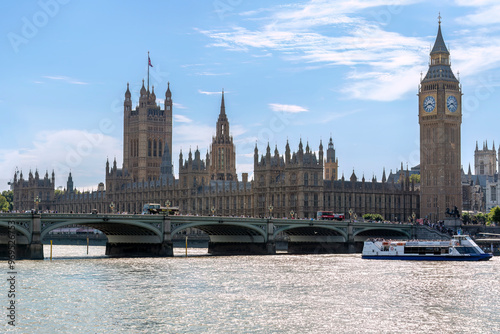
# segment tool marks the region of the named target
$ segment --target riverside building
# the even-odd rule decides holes
[[[21,172],[16,171],[12,185],[14,192],[14,210],[28,210],[33,209],[63,212],[117,212],[140,213],[144,204],[152,202],[179,206],[181,214],[216,215],[229,215],[263,217],[314,218],[317,211],[327,210],[360,216],[365,213],[378,213],[390,220],[406,220],[419,212],[419,192],[409,180],[409,173],[403,174],[397,181],[388,182],[385,177],[385,170],[381,183],[374,177],[368,181],[363,176],[360,181],[353,172],[350,178],[336,178],[338,160],[335,156],[332,137],[328,144],[326,164],[329,164],[328,180],[324,178],[325,161],[322,141],[318,147],[318,155],[308,146],[299,141],[297,150],[293,151],[287,141],[284,154],[280,155],[278,148],[272,153],[269,144],[261,156],[256,144],[254,151],[254,180],[248,180],[248,173],[243,173],[240,181],[236,172],[236,149],[230,131],[223,92],[219,114],[210,150],[202,160],[200,150],[189,151],[186,158],[181,151],[179,158],[179,177],[174,178],[172,162],[172,94],[168,85],[163,109],[157,104],[155,95],[142,86],[138,108],[132,109],[131,95],[127,85],[124,103],[124,162],[120,169],[116,160],[105,163],[105,182],[100,184],[97,191],[79,192],[74,189],[73,176],[69,174],[66,189],[56,195],[54,189],[54,173],[50,180],[47,173],[43,180],[38,179],[38,172],[25,181]],[[40,202],[33,202],[37,196]]]

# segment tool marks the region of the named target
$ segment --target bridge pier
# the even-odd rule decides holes
[[[211,235],[208,247],[208,253],[214,255],[269,255],[276,254],[276,246],[274,236],[274,225],[272,220],[267,220],[265,228],[265,236],[260,235],[258,236],[253,235],[225,236],[217,236]]]
[[[173,243],[171,235],[171,220],[166,216],[163,217],[162,226],[163,234],[161,243],[143,242],[106,242],[106,248],[105,255],[112,257],[173,257]]]
[[[352,222],[350,222],[349,221],[347,229],[348,235],[346,246],[348,255],[349,254],[356,253],[356,248],[354,242],[354,236]]]
[[[43,245],[41,241],[41,215],[35,212],[32,216],[32,235],[31,242],[29,245],[29,250],[26,255],[26,259],[37,260],[43,260],[44,258],[43,249]]]
[[[173,256],[173,250],[171,246],[169,250],[169,248],[162,243],[161,244],[145,243],[114,243],[106,242],[106,248],[105,255],[112,257],[162,257]]]
[[[170,219],[166,216],[164,216],[163,219],[163,226],[162,224],[163,232],[163,239],[160,250],[159,255],[159,256],[168,257],[172,257],[174,256],[173,249],[173,244],[171,232],[171,223]]]
[[[266,250],[267,250],[266,254],[270,254],[271,255],[276,254],[276,245],[274,235],[274,231],[275,227],[273,223],[269,220],[266,225],[267,235]]]

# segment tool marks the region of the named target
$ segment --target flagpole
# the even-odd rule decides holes
[[[149,66],[150,68],[149,61],[150,63],[149,50],[148,53],[148,62],[147,66],[148,70],[147,79],[147,86],[148,100],[149,102]]]

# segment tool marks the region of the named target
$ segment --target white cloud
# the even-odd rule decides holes
[[[353,83],[342,89],[341,91],[351,97],[364,100],[389,101],[395,100],[401,97],[413,89],[416,93],[418,83],[415,78],[418,78],[421,68],[422,67],[417,66],[409,68],[404,68],[390,72],[379,72],[351,73],[347,78],[353,79]]]
[[[75,79],[65,76],[44,76],[42,77],[48,79],[53,80],[57,80],[66,82],[71,84],[86,85],[89,83],[85,82]]]
[[[272,57],[272,53],[268,52],[268,53],[261,55],[252,55],[252,57],[259,58]]]
[[[461,24],[468,25],[473,25],[484,26],[494,24],[500,24],[500,6],[496,0],[496,3],[487,6],[488,4],[481,5],[474,14],[470,14],[463,17],[457,19]]]
[[[271,110],[277,112],[295,113],[306,112],[309,110],[305,108],[297,105],[290,105],[274,103],[270,103],[269,105]]]
[[[200,94],[209,95],[214,95],[221,94],[220,90],[219,92],[215,92],[203,91],[199,89],[198,91]]]
[[[475,7],[482,6],[493,5],[498,4],[498,1],[496,0],[455,0],[455,3],[460,6],[471,6]]]
[[[472,37],[465,40],[465,43],[461,44],[455,49],[453,49],[452,54],[453,67],[455,70],[455,75],[459,69],[462,77],[480,74],[481,72],[500,66],[500,38],[492,38],[480,41]]]
[[[178,109],[188,109],[187,107],[179,103],[177,103],[173,102],[173,106]]]
[[[178,152],[181,147],[185,153],[191,147],[197,147],[195,146],[203,147],[209,147],[213,135],[215,130],[213,126],[204,125],[200,124],[191,124],[181,123],[173,128],[174,143],[176,147]]]
[[[106,157],[110,156],[110,164],[115,156],[120,163],[122,158],[122,145],[121,140],[103,134],[77,130],[62,130],[60,131],[45,131],[37,133],[32,146],[21,149],[0,150],[0,169],[13,176],[16,168],[23,172],[23,176],[27,179],[30,168],[34,173],[37,168],[42,178],[45,174],[46,169],[51,174],[54,169],[56,181],[56,186],[65,186],[67,176],[71,170],[76,187],[80,184],[95,184],[104,181]]]
[[[254,12],[245,12],[246,16],[257,15],[262,13],[269,16],[263,17],[261,25],[254,29],[238,26],[226,31],[206,30],[201,32],[213,40],[211,46],[224,48],[235,51],[247,51],[251,49],[259,49],[268,54],[277,50],[285,60],[296,63],[304,62],[316,64],[307,68],[312,69],[324,66],[341,65],[355,67],[358,72],[364,71],[368,74],[363,79],[350,75],[346,85],[353,88],[344,90],[348,98],[359,98],[391,100],[400,98],[415,86],[415,79],[412,86],[406,84],[395,87],[387,78],[406,77],[405,73],[425,64],[428,54],[422,51],[429,44],[424,39],[404,36],[394,32],[385,31],[383,27],[390,23],[392,16],[398,14],[397,10],[393,13],[383,17],[373,8],[383,6],[390,9],[394,4],[392,0],[377,0],[373,1],[349,0],[341,1],[313,0],[304,4],[273,8],[268,12],[261,10]],[[413,3],[419,0],[399,1],[398,7]],[[379,96],[379,92],[392,90],[384,99]],[[366,18],[362,18],[357,13],[363,10]],[[376,71],[381,72],[380,75],[371,75]]]
[[[183,115],[178,114],[174,114],[176,115],[173,115],[175,122],[182,123],[190,123],[193,121],[187,117]]]
[[[236,124],[237,125],[232,125],[230,128],[231,134],[232,136],[237,137],[247,132],[247,128],[246,130],[242,125]],[[215,129],[214,130],[215,132]]]

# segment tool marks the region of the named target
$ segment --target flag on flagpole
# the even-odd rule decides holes
[[[153,67],[153,64],[152,66],[151,61],[148,55],[148,63],[150,67]]]

